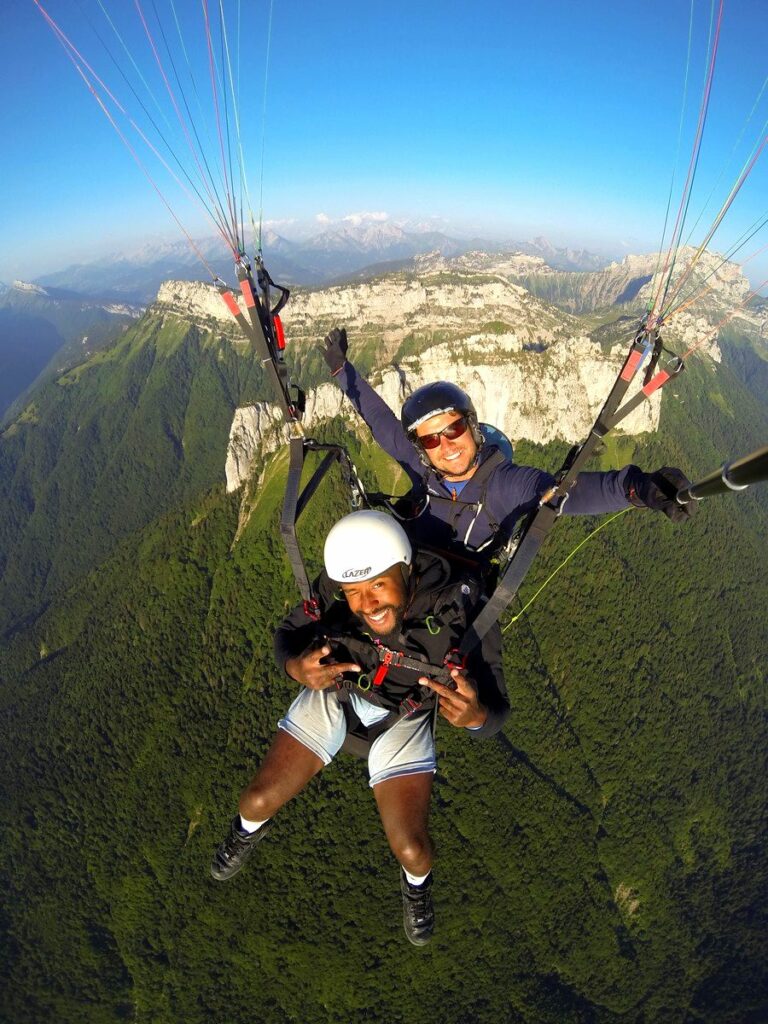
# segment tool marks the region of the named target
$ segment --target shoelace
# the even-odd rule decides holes
[[[426,892],[412,897],[409,893],[408,904],[411,916],[415,924],[419,924],[429,919],[431,909],[430,904],[430,894]]]

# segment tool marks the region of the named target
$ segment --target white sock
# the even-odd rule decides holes
[[[419,886],[424,883],[431,873],[431,869],[424,876],[416,876],[403,869],[406,878],[410,885],[415,886]]]
[[[269,819],[265,819],[262,821],[251,821],[244,818],[241,813],[239,816],[241,829],[248,833],[253,833],[265,823]]]

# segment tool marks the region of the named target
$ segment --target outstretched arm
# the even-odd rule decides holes
[[[620,511],[633,505],[663,512],[675,522],[689,518],[688,506],[682,506],[674,500],[677,490],[686,485],[686,478],[680,469],[665,467],[653,473],[646,473],[633,464],[618,470],[599,472],[581,472],[561,509],[565,515],[592,515]],[[507,463],[498,468],[491,481],[488,492],[488,504],[500,522],[508,518],[513,520],[536,509],[541,499],[556,483],[552,474],[530,467]]]
[[[631,505],[662,512],[674,522],[685,522],[696,512],[695,503],[680,505],[674,498],[680,488],[687,486],[689,482],[681,470],[673,467],[665,467],[647,474],[634,465],[629,465],[620,470],[598,473],[580,473],[563,510],[565,514],[588,514],[618,511]]]
[[[348,343],[345,329],[336,328],[325,337],[323,344],[318,346],[327,363],[332,375],[371,431],[378,445],[400,464],[412,477],[414,470],[420,478],[422,472],[418,458],[401,425],[400,421],[393,411],[347,359]]]

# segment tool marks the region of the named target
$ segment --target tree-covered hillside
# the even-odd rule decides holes
[[[2,799],[0,1018],[12,1022],[305,1022],[309,1024],[497,1024],[758,1024],[768,1018],[765,825],[768,497],[758,489],[704,502],[694,522],[677,528],[660,515],[633,509],[593,539],[506,634],[505,654],[512,713],[502,739],[480,742],[441,723],[432,827],[437,843],[435,941],[415,951],[402,935],[398,879],[360,763],[341,756],[288,808],[243,874],[223,885],[208,877],[209,858],[296,687],[273,667],[272,628],[297,597],[276,525],[287,465],[279,452],[247,496],[224,493],[222,465],[232,408],[260,392],[259,368],[223,340],[148,319],[107,354],[49,387],[0,441],[4,538],[0,606],[8,627],[0,661],[3,752]],[[608,439],[601,464],[681,465],[694,476],[765,441],[768,411],[731,368],[694,359],[672,395],[665,395],[658,436]],[[563,518],[522,594],[523,601],[596,522]],[[346,507],[337,480],[318,495],[302,536],[316,563],[324,530]],[[517,442],[516,460],[555,469],[565,447]],[[368,481],[392,468],[338,422]]]
[[[47,291],[37,286],[17,283],[10,287],[0,285],[0,423],[16,415],[25,392],[32,386],[59,373],[112,342],[135,318],[139,311],[121,307],[109,307],[89,301],[80,295],[55,290]]]
[[[71,582],[105,558],[119,540],[188,497],[199,494],[222,480],[228,433],[235,407],[263,394],[263,369],[250,353],[238,352],[229,340],[172,318],[147,317],[109,348],[57,378],[36,392],[21,415],[0,436],[0,503],[7,511],[0,519],[0,634],[40,608]]]

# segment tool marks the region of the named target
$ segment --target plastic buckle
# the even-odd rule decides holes
[[[398,662],[393,660],[397,653],[386,647],[379,642],[377,645],[380,661],[380,663],[373,677],[373,686],[378,687],[382,684],[393,662],[397,666]]]
[[[463,670],[466,668],[466,655],[462,655],[458,648],[452,648],[445,656],[443,662],[444,666],[450,669],[455,668]]]
[[[388,672],[389,665],[387,663],[383,663],[378,666],[372,681],[373,687],[379,687],[383,682]]]
[[[306,616],[313,621],[318,621],[320,618],[320,612],[318,603],[316,599],[312,598],[303,602],[303,611]]]
[[[408,696],[403,703],[407,705],[408,709],[404,717],[408,717],[412,715],[422,707],[422,702],[416,700]]]

